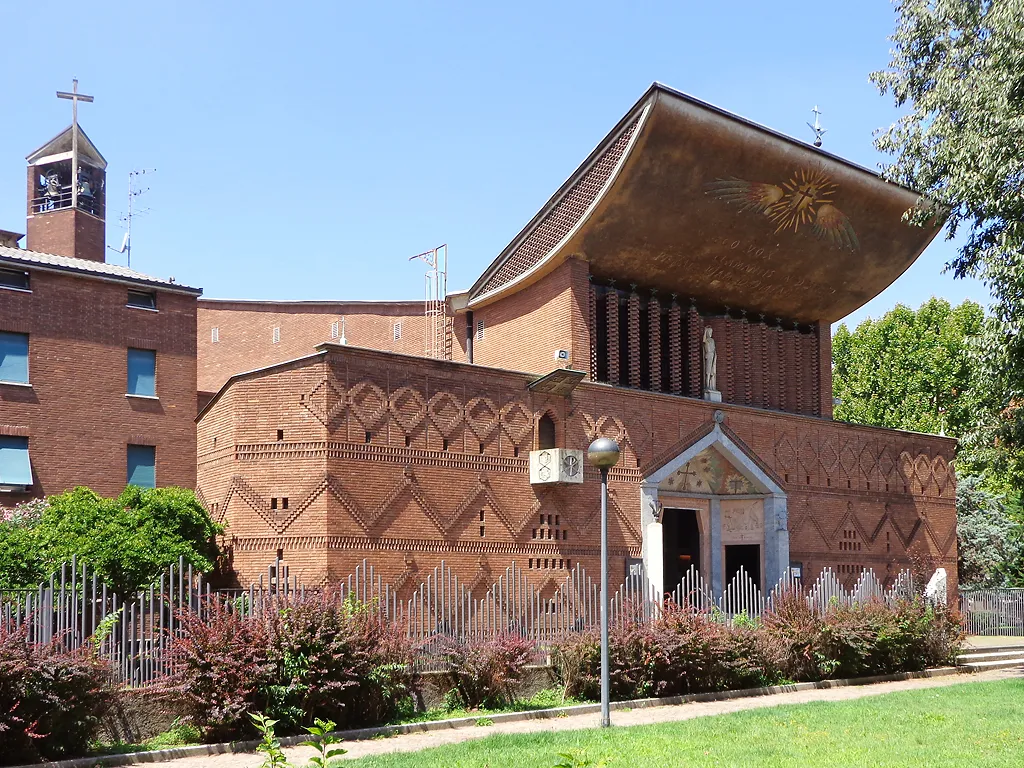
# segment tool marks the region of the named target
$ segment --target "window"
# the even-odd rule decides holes
[[[138,291],[129,291],[128,294],[127,306],[131,307],[149,309],[156,309],[156,298],[155,293]]]
[[[28,334],[0,332],[0,381],[14,383],[29,383],[28,360],[29,339]]]
[[[402,325],[401,321],[394,322],[393,331],[393,341],[401,340],[402,336]]]
[[[127,381],[127,394],[131,395],[155,397],[155,380],[156,352],[152,350],[147,350],[128,348],[127,367],[128,372]]]
[[[135,445],[127,445],[127,484],[145,488],[155,488],[155,446]]]
[[[282,429],[278,429],[277,432],[277,441],[280,442],[284,440],[284,430]]]
[[[280,342],[280,327],[274,327],[272,334],[272,343],[276,344]]]
[[[28,448],[28,438],[15,436],[0,436],[0,487],[15,486],[25,487],[32,485],[32,476]]]
[[[30,290],[29,273],[24,271],[0,269],[0,287],[12,288],[24,290]]]
[[[331,327],[331,338],[334,339],[338,338],[339,334],[339,321],[333,321]]]
[[[211,343],[219,343],[219,327],[211,327]]]
[[[540,418],[538,425],[538,449],[543,450],[556,448],[556,426],[554,421],[550,415],[546,414]]]
[[[485,329],[484,320],[479,320],[476,325],[476,335],[475,333],[476,340],[484,340]]]

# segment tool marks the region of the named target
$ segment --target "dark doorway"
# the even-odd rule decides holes
[[[752,544],[750,545],[725,545],[725,578],[724,587],[728,587],[741,567],[760,590],[761,584],[760,580],[761,570],[761,545]]]
[[[676,589],[684,576],[692,566],[700,574],[700,532],[696,510],[678,509],[665,509],[663,519],[663,542],[664,588],[667,593]]]

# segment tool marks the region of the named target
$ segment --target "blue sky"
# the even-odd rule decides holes
[[[6,39],[0,50],[5,119],[0,120],[0,228],[24,231],[24,156],[70,123],[70,103],[54,98],[76,75],[96,103],[83,106],[79,120],[108,160],[108,243],[119,245],[122,235],[115,218],[125,207],[128,171],[154,167],[142,205],[152,210],[133,224],[133,268],[205,288],[206,296],[287,299],[420,299],[424,275],[407,257],[446,241],[450,245],[450,289],[466,288],[655,79],[787,134],[807,139],[811,106],[822,108],[826,149],[871,168],[882,159],[872,147],[872,131],[892,122],[897,113],[867,80],[868,72],[886,65],[895,11],[885,0],[753,2],[585,3],[199,2],[176,2],[4,3],[0,16]],[[940,274],[955,248],[941,239],[891,288],[849,318],[855,322],[902,302],[915,306],[932,295],[988,302],[984,287]]]

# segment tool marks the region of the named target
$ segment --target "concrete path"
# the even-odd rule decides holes
[[[974,682],[1001,680],[1013,678],[1024,679],[1024,669],[1008,669],[969,675],[960,675],[829,689],[801,691],[759,697],[648,708],[612,713],[613,726],[626,726],[675,721],[753,709],[818,701],[843,701],[899,691],[970,684]],[[597,728],[599,715],[588,714],[561,718],[502,723],[487,727],[473,727],[408,734],[382,739],[348,742],[343,745],[349,750],[346,759],[393,752],[408,752],[481,738],[496,733],[527,733]],[[223,755],[184,758],[161,764],[170,768],[257,768],[263,761],[262,756],[251,754],[221,754]],[[302,766],[314,752],[307,747],[294,747],[283,750],[293,765]]]

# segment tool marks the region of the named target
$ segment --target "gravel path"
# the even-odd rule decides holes
[[[1010,669],[971,674],[828,689],[802,691],[750,698],[696,703],[612,712],[612,723],[617,727],[674,721],[760,708],[817,701],[843,701],[894,692],[1024,677],[1023,669]],[[387,738],[350,742],[343,744],[349,751],[345,758],[354,758],[391,752],[407,752],[480,738],[496,733],[526,733],[596,728],[600,717],[594,714],[496,724],[489,727],[472,727],[401,735]],[[257,768],[262,762],[262,756],[251,754],[224,754],[213,756],[184,758],[160,764],[171,768]],[[301,746],[284,749],[289,761],[302,766],[314,751]]]

